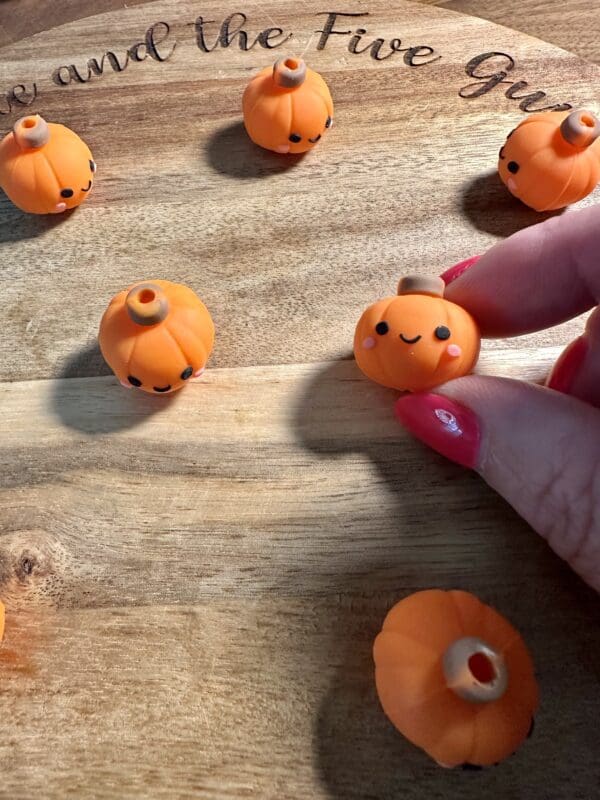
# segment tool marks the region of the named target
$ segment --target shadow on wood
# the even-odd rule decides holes
[[[462,195],[461,202],[463,212],[473,225],[479,230],[503,237],[507,237],[522,229],[536,224],[563,213],[564,209],[556,211],[541,213],[529,208],[512,196],[501,180],[496,170],[476,177],[465,185]]]
[[[7,242],[16,242],[41,236],[64,222],[77,212],[76,208],[60,214],[28,214],[22,211],[11,202],[6,195],[0,192],[0,244]]]
[[[212,135],[208,143],[206,151],[208,162],[215,172],[243,180],[265,178],[271,175],[285,172],[296,166],[302,159],[305,154],[280,155],[259,147],[252,142],[245,129],[244,124],[240,121],[222,128]]]
[[[172,403],[176,395],[172,394],[156,396],[134,389],[128,390],[121,386],[115,377],[114,382],[104,381],[89,381],[89,377],[99,377],[113,374],[103,358],[96,340],[81,350],[73,353],[63,367],[60,378],[54,381],[52,399],[53,409],[64,425],[90,435],[106,434],[134,427]]]

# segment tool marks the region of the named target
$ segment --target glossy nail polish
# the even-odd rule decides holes
[[[481,256],[477,255],[460,262],[450,268],[441,275],[442,280],[448,285],[459,277],[478,261]]]
[[[556,391],[568,394],[571,389],[587,355],[589,345],[585,337],[582,336],[572,342],[560,356],[549,376],[546,385],[550,388]]]
[[[476,415],[468,408],[444,396],[431,393],[418,393],[403,396],[396,402],[395,411],[400,422],[416,437],[445,457],[465,467],[476,469],[480,446],[480,427]]]

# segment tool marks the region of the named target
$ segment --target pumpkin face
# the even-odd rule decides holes
[[[96,166],[89,148],[74,132],[62,125],[47,123],[39,116],[30,116],[17,121],[12,132],[0,142],[0,186],[15,205],[25,212],[39,214],[60,213],[79,205],[87,198],[92,187]]]
[[[538,690],[531,658],[520,635],[501,615],[469,593],[461,591],[426,590],[409,596],[391,609],[374,644],[375,677],[378,695],[384,711],[396,728],[412,742],[423,749],[442,766],[472,765],[485,766],[494,764],[511,755],[529,734],[538,705]]]
[[[192,377],[197,377],[203,372],[214,344],[214,325],[208,310],[192,290],[185,286],[162,280],[154,280],[136,284],[113,297],[100,323],[99,342],[103,356],[125,388],[135,387],[150,393],[164,394],[178,390]]]
[[[562,208],[587,196],[596,186],[600,178],[600,123],[592,113],[587,111],[569,112],[546,112],[532,115],[526,119],[510,134],[500,151],[498,167],[500,177],[511,193],[536,211],[548,211]]]
[[[438,278],[429,279],[417,276],[404,278],[400,283],[398,296],[387,297],[370,306],[362,315],[356,328],[354,340],[354,353],[358,366],[369,378],[382,385],[402,391],[425,391],[451,379],[465,375],[472,371],[479,355],[480,337],[475,321],[463,308],[443,299],[444,283]]]
[[[260,72],[247,86],[243,96],[243,111],[245,127],[252,141],[264,148],[280,153],[303,153],[313,148],[331,126],[333,121],[333,104],[328,87],[320,75],[307,67],[303,59],[286,58],[278,60],[273,68],[269,67]]]

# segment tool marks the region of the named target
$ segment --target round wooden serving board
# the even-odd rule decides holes
[[[600,784],[598,601],[477,476],[443,461],[405,435],[391,417],[394,394],[363,380],[350,357],[354,324],[366,304],[393,291],[402,272],[436,273],[542,217],[513,202],[494,175],[497,150],[526,107],[595,105],[600,70],[557,48],[485,21],[398,0],[345,7],[335,31],[367,30],[356,48],[365,52],[350,52],[351,34],[325,36],[328,16],[315,2],[223,3],[164,0],[74,22],[0,49],[0,125],[4,134],[18,117],[34,111],[77,130],[90,146],[98,163],[97,183],[87,203],[69,216],[27,217],[0,198],[0,596],[7,603],[7,634],[0,651],[0,798],[94,798],[415,798],[593,800]],[[375,700],[370,647],[388,607],[409,592],[429,585],[473,590],[508,616],[525,635],[539,670],[543,698],[534,736],[507,764],[481,774],[442,771],[393,731]],[[123,391],[104,364],[95,343],[99,319],[112,294],[143,278],[164,278],[189,284],[207,302],[217,325],[216,349],[206,378],[170,399]],[[327,79],[335,99],[335,126],[321,144],[303,160],[290,160],[254,148],[243,131],[240,111],[243,88],[255,71],[285,53],[300,54]],[[564,344],[582,329],[580,320],[537,335],[484,344],[480,372],[541,379]],[[230,15],[230,34],[244,22],[248,51],[240,34],[230,40],[220,25]]]

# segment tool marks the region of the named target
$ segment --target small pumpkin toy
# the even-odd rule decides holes
[[[377,692],[384,711],[396,728],[413,743],[423,749],[442,766],[453,767],[459,765],[481,767],[495,764],[512,754],[530,733],[538,703],[538,689],[531,657],[519,633],[499,613],[465,591],[444,591],[435,589],[417,592],[397,603],[390,611],[374,644],[375,677]]]
[[[560,209],[585,197],[594,189],[600,179],[600,121],[589,111],[579,110],[570,112],[545,112],[531,115],[522,122],[509,135],[499,154],[498,168],[500,177],[511,193],[528,206],[540,212]]]
[[[192,377],[198,377],[203,372],[214,344],[214,325],[208,309],[189,287],[163,280],[154,280],[138,283],[116,295],[111,301],[101,320],[99,335],[99,345],[105,359],[125,388],[137,387],[146,392],[164,394],[180,389]]]
[[[331,126],[333,121],[333,102],[327,85],[320,75],[307,67],[302,59],[289,57],[278,60],[273,67],[266,68],[251,80],[243,94],[243,111],[245,127],[252,141],[263,148],[280,153],[303,153],[313,148]]]
[[[387,297],[368,307],[359,320],[354,337],[354,354],[359,367],[367,377],[385,386],[403,391],[426,391],[446,381],[470,373],[475,366],[480,348],[480,335],[475,321],[465,309],[442,298],[445,286],[440,277],[408,276],[400,280],[397,296]]]
[[[63,125],[46,122],[42,117],[36,115],[23,118],[15,123],[13,130],[0,143],[0,186],[15,205],[25,212],[39,214],[60,213],[80,205],[88,196],[93,184],[96,166],[89,148],[78,135]]]

